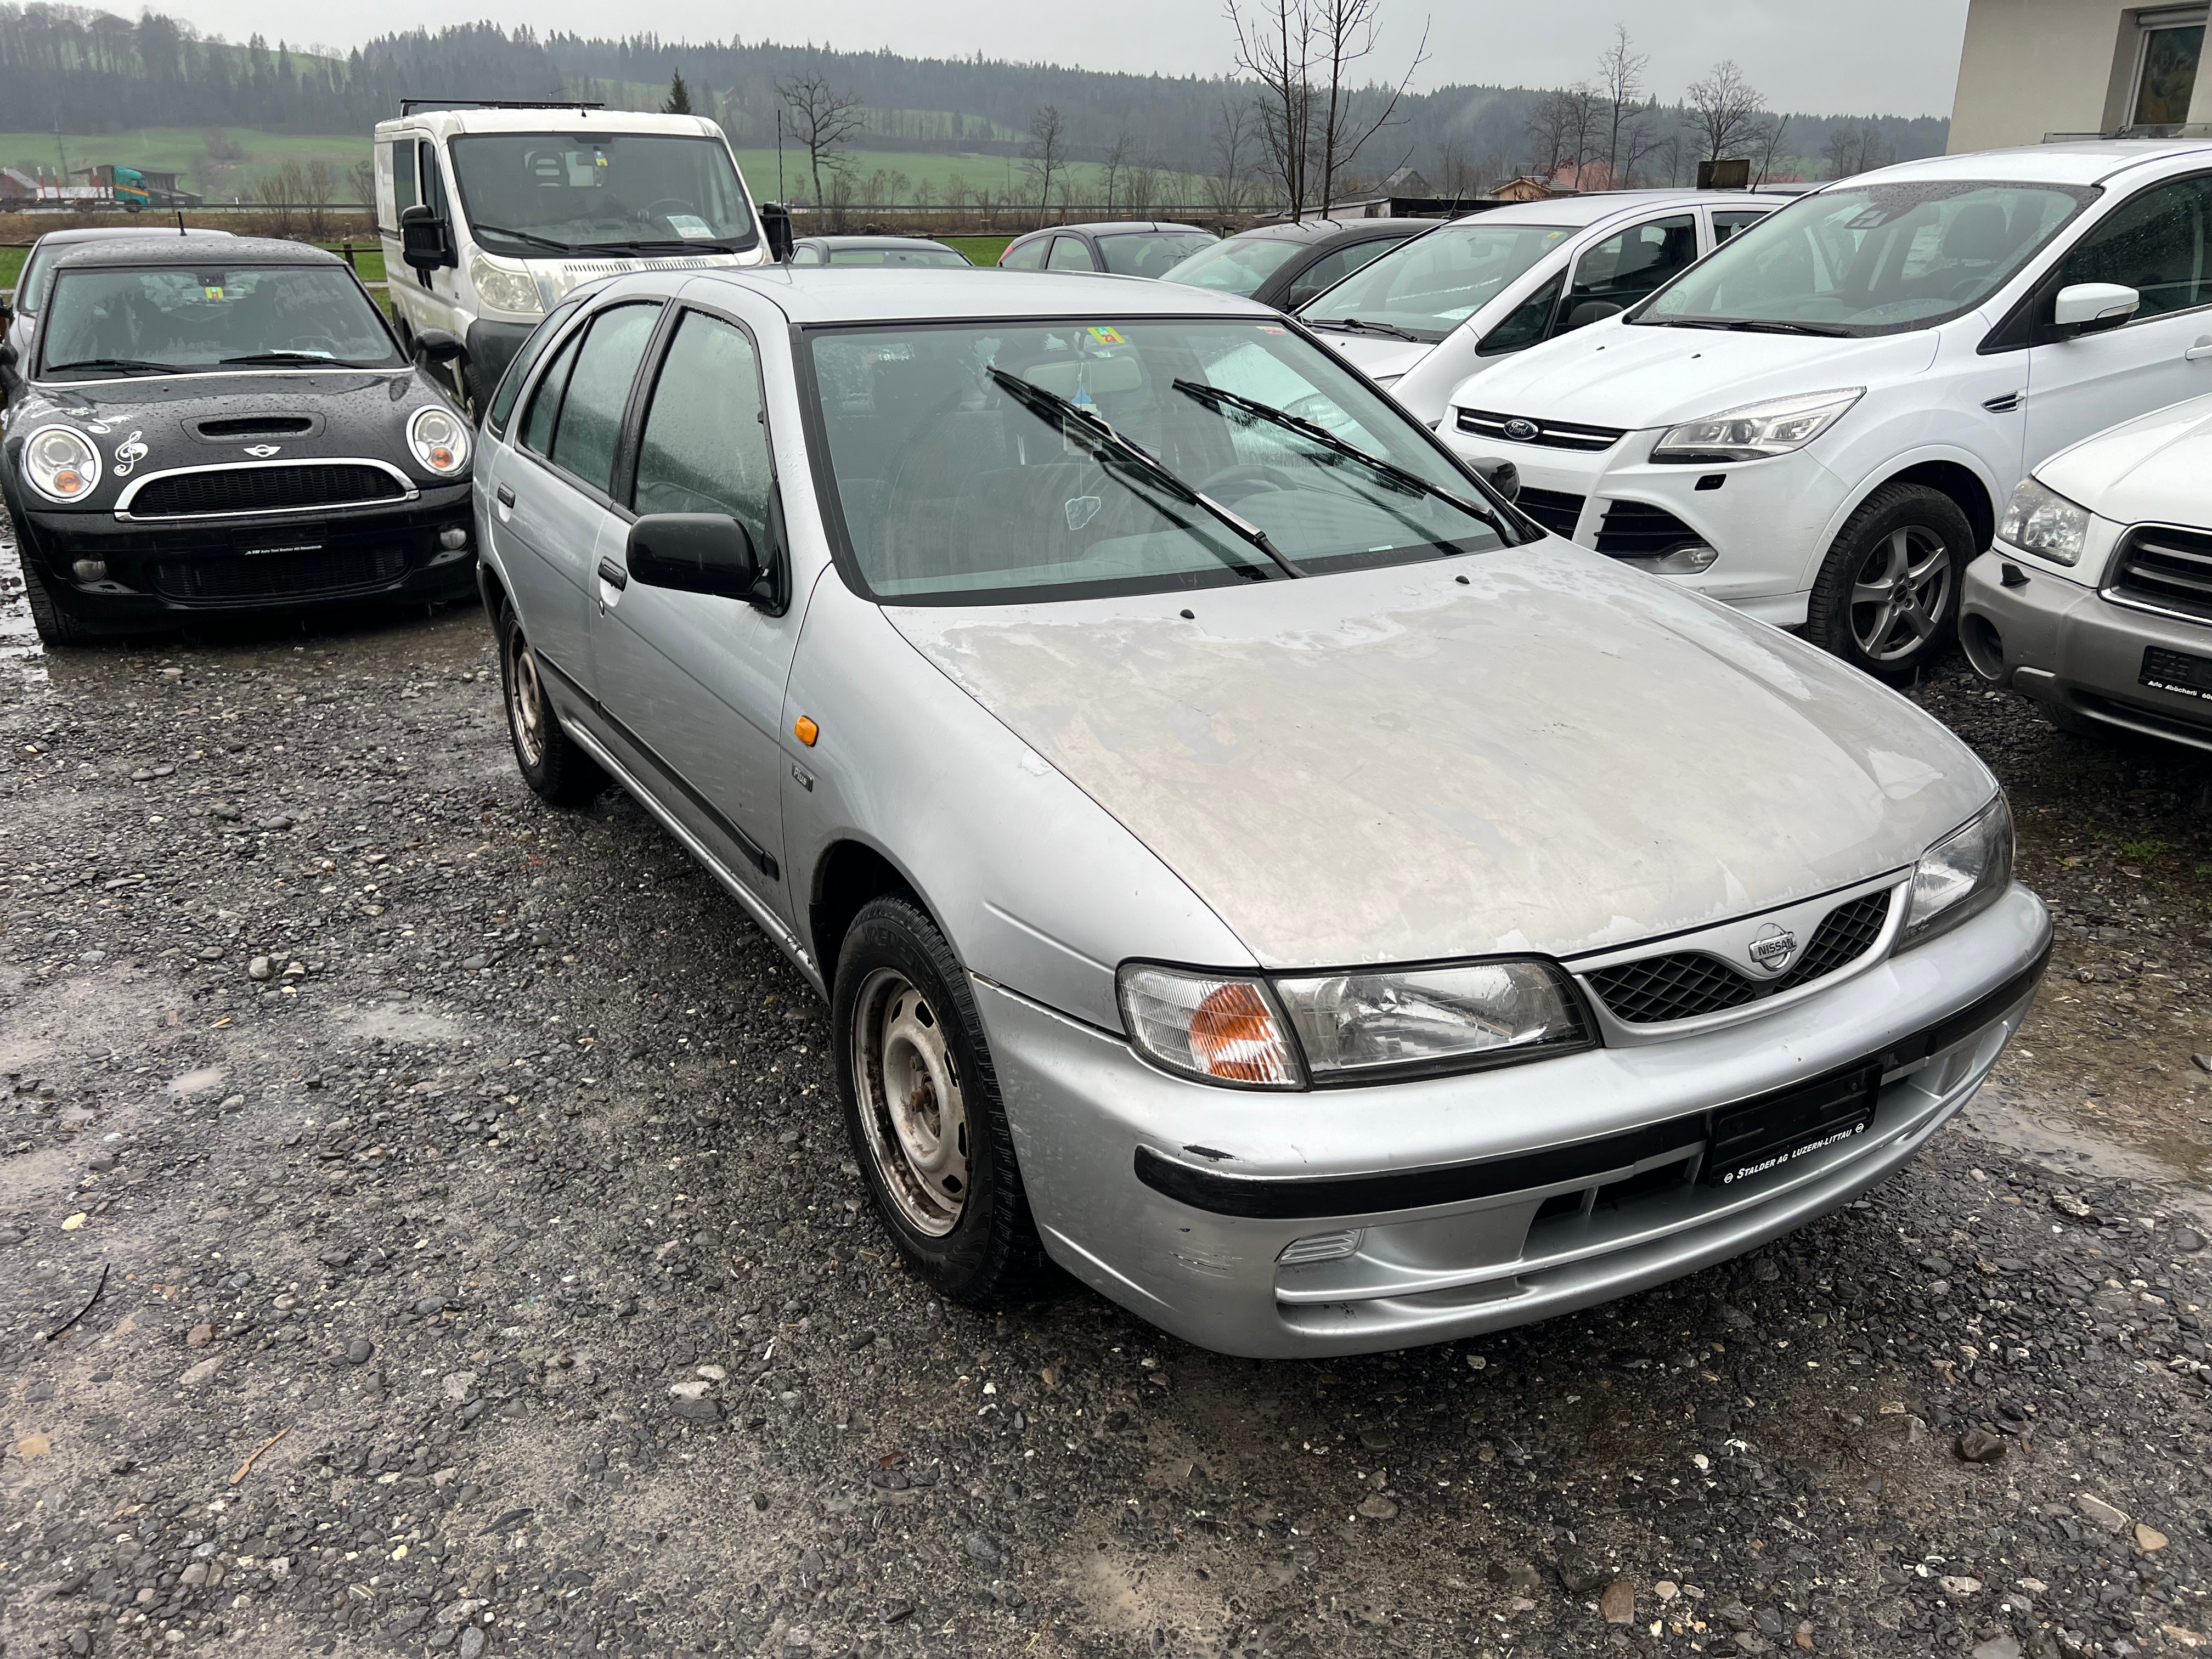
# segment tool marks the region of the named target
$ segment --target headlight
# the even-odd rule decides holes
[[[1170,1069],[1209,1081],[1253,1087],[1297,1088],[1310,1078],[1317,1085],[1435,1072],[1469,1070],[1584,1048],[1593,1042],[1579,1000],[1559,969],[1539,961],[1506,960],[1400,972],[1360,972],[1265,980],[1214,975],[1141,964],[1125,964],[1118,978],[1126,1026],[1142,1053]]]
[[[1984,812],[1928,849],[1915,866],[1906,918],[1897,948],[1919,944],[1970,919],[1996,900],[2009,884],[2014,854],[2014,828],[2006,799],[2001,793]]]
[[[1673,427],[1664,433],[1650,457],[1653,462],[1709,463],[1752,460],[1789,453],[1805,446],[1832,427],[1863,394],[1864,388],[1826,391],[1745,406]]]
[[[2003,514],[1998,532],[1999,538],[2014,546],[2063,565],[2073,566],[2081,558],[2092,515],[2085,509],[2028,477],[2017,485]]]
[[[418,462],[431,472],[449,476],[459,473],[466,465],[470,453],[470,440],[465,422],[449,410],[434,404],[417,410],[408,422],[408,443]]]
[[[52,501],[72,503],[88,499],[99,482],[102,466],[99,452],[86,437],[70,427],[50,426],[32,433],[25,441],[22,453],[24,473],[34,489]]]
[[[525,273],[502,269],[479,254],[472,258],[470,268],[471,281],[479,298],[488,308],[519,314],[538,314],[543,308],[534,278]]]

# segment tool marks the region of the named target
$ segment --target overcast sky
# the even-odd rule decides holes
[[[1734,58],[1774,106],[1811,113],[1948,114],[1955,80],[1967,0],[1455,0],[1436,7],[1424,86],[1464,82],[1553,85],[1589,76],[1617,19],[1650,57],[1650,89],[1670,101],[1718,58]],[[849,50],[890,49],[915,56],[986,56],[1142,72],[1218,73],[1230,66],[1230,35],[1214,0],[1121,0],[1073,5],[1012,0],[814,0],[804,9],[701,0],[663,0],[649,9],[611,8],[597,0],[477,0],[459,10],[431,0],[386,0],[375,8],[303,9],[294,0],[182,0],[177,12],[238,40],[252,32],[350,47],[362,38],[313,19],[356,18],[362,34],[421,25],[434,28],[464,16],[602,36],[649,26],[664,38],[813,39]],[[1419,37],[1426,8],[1418,0],[1385,0],[1377,70],[1397,73]]]

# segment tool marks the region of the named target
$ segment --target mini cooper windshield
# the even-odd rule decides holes
[[[59,270],[41,334],[41,375],[63,378],[101,378],[131,374],[204,371],[226,368],[307,366],[393,367],[404,362],[371,301],[349,271],[319,267],[214,264],[202,266]]]
[[[1517,539],[1510,520],[1419,426],[1370,386],[1279,322],[1101,319],[1048,323],[916,324],[813,332],[810,356],[828,452],[821,486],[840,506],[856,572],[874,598],[908,605],[1014,601],[1191,588],[1304,576],[1488,550]]]

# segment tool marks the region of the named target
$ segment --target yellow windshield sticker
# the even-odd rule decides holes
[[[1090,327],[1087,331],[1094,340],[1103,345],[1115,345],[1126,343],[1124,337],[1113,327]]]

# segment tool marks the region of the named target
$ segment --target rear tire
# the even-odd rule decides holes
[[[1941,655],[1956,634],[1963,569],[1975,550],[1973,532],[1964,513],[1950,497],[1924,484],[1892,483],[1879,489],[1852,514],[1831,547],[1811,593],[1806,632],[1815,643],[1874,677],[1892,683],[1906,681]]]
[[[544,689],[541,671],[512,605],[502,606],[497,617],[503,701],[513,750],[524,780],[535,793],[552,805],[574,808],[586,805],[610,785],[605,772],[565,733]]]
[[[22,557],[21,563],[27,605],[40,641],[49,646],[80,646],[90,643],[94,636],[72,617],[58,607],[30,559]]]
[[[831,1024],[850,1143],[878,1219],[919,1277],[947,1299],[981,1309],[1001,1305],[1036,1288],[1046,1267],[967,974],[937,927],[911,899],[901,895],[878,897],[863,907],[846,933],[836,966]]]
[[[460,403],[464,413],[472,428],[481,428],[491,388],[483,384],[478,372],[471,360],[464,357],[459,363]]]

